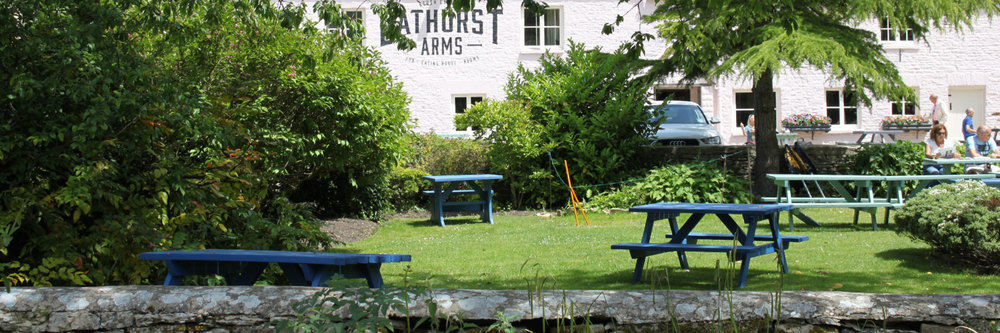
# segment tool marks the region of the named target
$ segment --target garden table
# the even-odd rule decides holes
[[[228,285],[252,285],[268,263],[278,263],[286,277],[292,285],[303,286],[322,286],[335,274],[341,274],[348,278],[365,278],[369,288],[381,288],[383,284],[380,269],[382,263],[410,261],[411,255],[300,252],[229,249],[209,249],[193,251],[165,251],[140,253],[140,260],[166,260],[168,273],[163,285],[181,285],[183,276],[190,276],[218,274],[224,276]]]
[[[436,222],[441,226],[445,226],[443,215],[444,211],[472,211],[479,212],[483,221],[493,224],[492,211],[492,187],[495,182],[503,178],[503,176],[494,174],[468,174],[466,175],[432,175],[423,177],[431,182],[434,189],[430,191],[424,191],[425,194],[431,195],[431,221]],[[459,202],[448,202],[448,198],[453,194],[477,194],[479,200]],[[462,184],[466,185],[470,189],[457,189]]]
[[[969,157],[962,158],[925,158],[923,161],[923,165],[943,165],[942,173],[947,174],[951,174],[951,165],[981,164],[987,164],[985,163],[996,164],[1000,163],[1000,158],[984,157],[975,158]],[[993,186],[988,181],[987,184]]]
[[[715,203],[653,203],[629,208],[629,212],[643,212],[648,214],[640,243],[621,243],[612,245],[612,249],[628,249],[632,258],[636,259],[633,282],[637,282],[641,279],[645,258],[656,254],[676,251],[682,268],[689,269],[685,252],[729,252],[731,260],[742,260],[737,286],[745,287],[751,257],[777,252],[784,273],[788,272],[784,251],[791,242],[801,242],[809,239],[805,236],[795,236],[781,235],[778,228],[777,213],[793,209],[792,205],[776,204],[737,204]],[[694,228],[706,214],[715,214],[731,233],[691,233]],[[654,221],[668,219],[672,233],[666,235],[670,242],[665,243],[650,243]],[[737,245],[714,245],[696,244],[700,239],[713,240],[735,240]],[[768,220],[769,235],[756,235],[757,222],[763,219]],[[683,213],[691,214],[683,225],[678,229],[676,217]],[[742,216],[746,231],[736,222],[732,215]]]
[[[881,139],[881,143],[887,143],[885,138],[887,135],[891,139],[888,143],[892,143],[896,141],[895,135],[905,133],[901,130],[877,130],[873,131],[863,130],[853,131],[853,134],[859,134],[860,136],[856,143],[858,144],[862,144],[867,136],[871,136],[870,137],[869,143],[875,143],[876,135]]]

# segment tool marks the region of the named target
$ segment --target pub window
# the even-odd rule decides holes
[[[482,101],[484,97],[482,96],[454,96],[455,113],[456,115],[460,114],[464,114],[466,109]],[[461,131],[466,131],[470,128],[460,128],[456,127],[456,130]]]
[[[854,94],[841,89],[839,90],[826,90],[826,104],[827,116],[831,118],[831,125],[855,125],[858,123],[857,106],[857,99]]]
[[[897,29],[891,26],[887,18],[883,18],[881,21],[880,32],[880,40],[883,41],[911,41],[916,40],[912,29]]]
[[[914,103],[905,101],[896,101],[892,102],[891,109],[891,115],[916,115],[916,108]]]
[[[752,92],[735,92],[736,112],[735,126],[739,126],[741,124],[746,125],[749,116],[753,114],[754,109],[753,102],[753,96]],[[777,97],[775,94],[776,108],[776,114],[777,112]]]
[[[529,46],[556,46],[561,45],[561,8],[546,8],[544,14],[538,15],[531,13],[528,9],[524,9],[524,45]]]

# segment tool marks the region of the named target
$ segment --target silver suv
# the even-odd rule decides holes
[[[650,106],[646,109],[652,116],[653,124],[659,124],[659,127],[650,140],[666,146],[683,146],[716,145],[722,144],[720,134],[713,125],[721,122],[716,118],[707,119],[703,111],[698,104],[686,101],[669,101],[663,104]]]

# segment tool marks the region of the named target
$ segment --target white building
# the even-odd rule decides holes
[[[365,43],[378,49],[412,99],[410,109],[418,131],[445,134],[468,133],[454,126],[454,115],[483,98],[504,99],[503,86],[518,64],[534,66],[545,51],[558,54],[567,49],[569,40],[612,52],[636,30],[655,34],[653,25],[640,23],[639,16],[653,12],[654,1],[643,1],[620,6],[616,0],[548,0],[550,8],[540,17],[525,13],[518,1],[505,1],[503,10],[486,12],[482,1],[478,9],[449,18],[443,16],[444,0],[403,1],[408,13],[403,32],[416,41],[418,47],[408,52],[381,41],[378,20],[367,1],[344,1],[340,3],[350,15],[361,18],[366,29]],[[843,82],[834,82],[818,70],[787,71],[777,75],[775,86],[778,120],[794,114],[807,113],[829,115],[836,121],[829,133],[799,134],[815,144],[857,140],[855,130],[880,130],[882,118],[894,114],[926,114],[930,108],[929,96],[934,92],[949,110],[948,125],[951,140],[960,137],[960,124],[967,107],[976,109],[975,124],[1000,125],[1000,74],[1000,24],[981,18],[973,31],[932,33],[926,43],[912,40],[912,35],[881,27],[878,21],[862,25],[883,39],[886,54],[897,66],[904,80],[915,89],[923,108],[886,101],[876,101],[871,108],[859,108],[843,104]],[[750,82],[724,79],[712,83],[684,87],[671,82],[662,82],[655,88],[658,95],[669,93],[700,103],[707,114],[722,120],[717,126],[726,144],[741,144],[746,140],[737,124],[744,122],[750,110]],[[601,35],[603,25],[614,20],[619,13],[626,18],[613,35]],[[666,44],[661,41],[648,41],[646,56],[653,59],[661,54]],[[914,131],[904,134],[905,139],[922,140],[927,131]]]

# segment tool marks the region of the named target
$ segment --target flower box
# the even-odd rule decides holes
[[[787,117],[781,121],[782,127],[787,130],[794,131],[820,131],[829,132],[831,128],[831,119],[825,115],[813,114],[797,114]]]
[[[882,128],[886,130],[927,130],[931,129],[931,122],[919,115],[900,115],[898,116],[887,116],[882,121]]]
[[[783,126],[786,130],[793,131],[819,131],[828,132],[832,129],[830,125],[823,126],[821,125],[801,126],[797,126],[793,125],[791,126]]]

